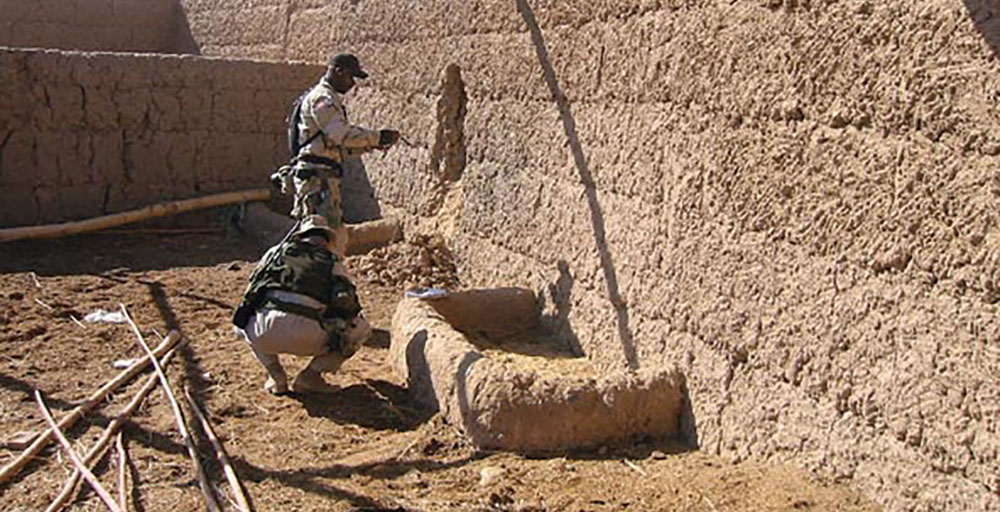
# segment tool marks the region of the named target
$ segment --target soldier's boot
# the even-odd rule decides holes
[[[284,394],[288,392],[287,375],[277,355],[267,354],[253,350],[254,355],[267,371],[269,376],[264,385],[264,389],[270,393],[276,395]]]
[[[333,373],[337,371],[343,363],[345,359],[340,353],[331,352],[313,358],[311,362],[297,375],[292,385],[293,392],[302,393],[330,393],[337,389],[325,381],[322,376],[323,373]]]

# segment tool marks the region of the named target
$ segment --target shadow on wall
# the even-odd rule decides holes
[[[177,0],[174,5],[175,36],[174,47],[174,52],[180,54],[200,55],[201,51],[199,46],[195,40],[191,30],[185,10],[180,0]]]
[[[678,421],[678,428],[677,437],[688,449],[695,450],[700,449],[700,441],[697,428],[697,422],[694,414],[690,391],[685,380],[681,390],[682,400],[680,414]]]
[[[368,173],[361,158],[350,158],[345,161],[343,178],[341,182],[342,207],[345,223],[358,223],[382,218],[382,212]]]
[[[609,299],[616,311],[618,332],[622,345],[624,358],[629,368],[635,371],[639,367],[636,349],[630,326],[628,309],[621,296],[617,279],[617,273],[607,243],[603,213],[596,194],[596,186],[576,131],[576,125],[568,102],[560,87],[550,60],[543,36],[532,9],[526,0],[516,0],[517,6],[530,32],[544,75],[545,80],[560,111],[560,115],[581,181],[584,186],[591,213],[595,242],[600,255],[601,265],[607,287]]]
[[[558,260],[557,265],[559,276],[556,282],[549,285],[548,289],[555,311],[553,315],[543,315],[541,321],[548,331],[558,339],[567,343],[567,348],[573,356],[581,357],[585,355],[577,337],[569,321],[569,315],[572,309],[571,294],[574,283],[574,279],[568,264],[565,260]],[[544,300],[545,296],[541,294],[540,299]]]
[[[964,0],[965,5],[969,16],[978,32],[981,34],[992,49],[995,57],[1000,57],[1000,0]]]

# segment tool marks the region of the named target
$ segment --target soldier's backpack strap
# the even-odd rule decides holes
[[[313,88],[309,88],[294,101],[291,111],[286,119],[287,129],[288,148],[290,153],[290,158],[294,160],[297,156],[302,147],[306,146],[313,142],[316,138],[325,135],[321,127],[304,142],[300,142],[299,125],[301,118],[302,105],[305,98]]]

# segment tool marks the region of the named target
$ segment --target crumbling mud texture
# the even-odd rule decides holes
[[[513,32],[519,30],[518,19],[510,16],[512,3],[489,0],[384,3],[352,0],[317,1],[311,0],[180,0],[193,39],[204,55],[314,62],[322,62],[330,52],[340,49],[351,49],[363,53],[365,44],[374,42],[400,44],[420,42],[433,43],[455,37],[490,32]],[[430,58],[439,59],[448,56],[443,45]],[[416,68],[410,68],[407,73],[419,72]]]
[[[997,2],[993,0],[684,2],[680,1],[557,2],[548,0],[397,2],[288,0],[265,2],[183,0],[192,36],[205,54],[319,62],[332,50],[356,52],[373,76],[347,100],[352,120],[371,127],[399,127],[418,148],[396,148],[384,158],[368,160],[368,172],[378,200],[417,215],[439,179],[428,171],[438,128],[437,107],[451,63],[459,66],[466,96],[462,218],[452,243],[464,284],[530,287],[545,296],[544,320],[601,367],[646,369],[681,364],[691,396],[695,427],[702,449],[734,458],[794,462],[827,477],[849,481],[890,510],[988,510],[1000,508],[1000,390],[996,377],[1000,372],[1000,234],[997,229],[1000,143]]]
[[[181,57],[24,50],[0,50],[0,191],[0,227],[71,220],[122,211],[161,201],[233,190],[268,187],[267,175],[287,156],[283,119],[292,100],[321,74],[321,68]]]
[[[527,286],[545,295],[545,317],[597,364],[610,370],[683,365],[701,449],[739,459],[793,461],[826,477],[849,481],[890,510],[978,510],[999,508],[1000,348],[1000,235],[998,228],[1000,121],[996,116],[1000,77],[990,20],[996,2],[922,0],[903,4],[854,0],[827,2],[515,2],[428,2],[414,7],[372,2],[338,2],[315,9],[321,38],[298,32],[289,48],[349,49],[358,53],[376,77],[349,101],[360,121],[400,127],[422,147],[396,150],[368,168],[381,200],[416,214],[436,178],[426,171],[437,131],[436,106],[448,64],[459,64],[467,100],[464,126],[463,215],[454,248],[464,283],[483,286]]]
[[[641,436],[663,437],[676,433],[683,404],[683,376],[674,368],[652,368],[636,372],[617,372],[598,376],[588,363],[569,360],[548,361],[548,371],[530,367],[529,358],[506,359],[501,353],[486,354],[471,343],[458,329],[469,332],[502,331],[515,338],[518,334],[511,329],[531,325],[538,312],[535,298],[530,291],[514,289],[477,290],[434,301],[407,299],[400,303],[393,318],[389,360],[400,378],[404,379],[414,399],[438,411],[479,447],[531,453],[541,453],[593,447]],[[452,326],[448,320],[460,321],[462,326]]]
[[[126,52],[174,53],[177,47],[179,12],[176,0],[1,0],[0,5],[0,47],[46,48],[72,50]]]

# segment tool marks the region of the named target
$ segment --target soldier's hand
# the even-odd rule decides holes
[[[379,147],[383,148],[387,148],[395,144],[399,141],[400,137],[400,133],[398,131],[389,129],[384,129],[379,131]]]

